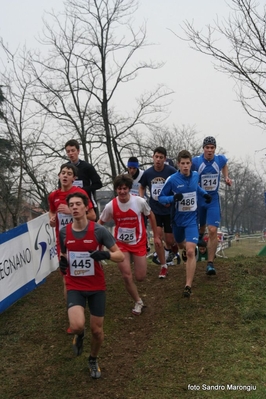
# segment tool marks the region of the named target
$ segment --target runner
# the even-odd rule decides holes
[[[107,259],[117,263],[123,261],[124,256],[117,246],[113,237],[108,230],[96,223],[87,219],[88,203],[89,199],[86,195],[80,192],[70,194],[67,198],[67,203],[69,207],[73,222],[60,230],[60,243],[61,247],[60,266],[60,270],[65,276],[67,295],[68,316],[71,330],[74,332],[73,347],[73,351],[77,356],[81,355],[83,348],[85,324],[85,314],[86,302],[88,302],[90,313],[90,320],[91,338],[90,353],[88,361],[91,377],[97,379],[101,377],[101,371],[98,364],[97,357],[104,338],[103,326],[105,310],[105,293],[106,287],[103,269],[100,262]],[[99,249],[103,246],[109,249],[109,251],[103,251]]]
[[[147,269],[146,248],[147,237],[144,216],[148,217],[154,236],[154,242],[157,249],[163,246],[157,232],[156,221],[154,215],[146,201],[141,197],[132,195],[130,191],[134,182],[130,175],[123,174],[116,177],[114,181],[114,189],[117,193],[117,197],[110,201],[105,207],[100,216],[98,223],[103,224],[111,220],[115,221],[115,229],[114,234],[118,246],[125,256],[123,262],[118,263],[125,285],[126,289],[136,304],[132,310],[133,315],[140,315],[144,304],[139,295],[137,287],[133,280],[131,268],[131,256],[134,263],[134,274],[137,281],[143,281],[146,276]]]

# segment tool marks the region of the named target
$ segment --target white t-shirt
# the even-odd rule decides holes
[[[118,205],[122,212],[126,212],[130,209],[132,210],[138,215],[142,213],[146,216],[150,216],[151,209],[149,205],[144,198],[130,194],[130,198],[128,202],[124,203],[120,202],[118,198]],[[113,202],[111,201],[107,203],[102,212],[100,216],[100,219],[105,223],[113,219]]]

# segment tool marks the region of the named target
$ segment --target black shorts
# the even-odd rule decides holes
[[[161,215],[155,214],[156,222],[157,226],[163,228],[165,233],[172,233],[171,220],[171,216],[170,214],[166,215]]]
[[[86,304],[86,300],[88,301],[88,305],[91,315],[99,317],[103,317],[105,314],[105,310],[106,296],[105,291],[88,291],[68,290],[67,293],[67,307],[68,309],[72,307],[77,305],[82,306],[85,310]]]

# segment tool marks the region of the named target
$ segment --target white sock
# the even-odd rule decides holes
[[[170,250],[166,248],[164,248],[165,252],[165,257],[167,258],[170,252]]]

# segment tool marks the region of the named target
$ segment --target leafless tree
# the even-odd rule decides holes
[[[152,161],[151,157],[155,148],[162,145],[167,151],[167,157],[171,159],[176,167],[176,160],[179,152],[184,149],[190,151],[191,155],[194,156],[201,154],[202,150],[202,141],[203,139],[199,134],[194,126],[184,126],[186,125],[178,126],[174,125],[172,126],[162,125],[162,126],[151,129],[150,133],[145,139],[141,138],[139,140],[138,150],[135,149],[131,154],[139,157],[142,165],[150,165]]]
[[[193,22],[185,21],[184,28],[186,38],[190,43],[192,48],[215,59],[215,68],[220,71],[226,73],[236,81],[236,89],[239,100],[247,113],[259,124],[264,127],[266,123],[266,113],[265,109],[266,103],[266,9],[265,5],[260,5],[253,0],[230,0],[228,3],[231,11],[228,18],[221,21],[218,17],[212,26],[208,25],[205,30],[196,28]]]
[[[230,176],[233,180],[233,184],[230,188],[224,184],[221,185],[221,202],[222,224],[230,231],[242,229],[251,232],[262,230],[266,221],[266,216],[264,200],[264,186],[259,176],[253,171],[249,159],[244,162],[230,162]]]
[[[42,148],[40,144],[45,121],[36,107],[36,103],[32,99],[32,91],[34,87],[32,77],[28,68],[27,52],[25,49],[17,54],[12,54],[4,44],[0,40],[1,48],[8,60],[7,66],[2,68],[0,74],[0,78],[2,89],[4,99],[1,106],[1,116],[0,126],[1,137],[9,147],[9,159],[5,166],[5,171],[1,173],[2,178],[1,185],[5,192],[5,196],[2,199],[8,212],[12,217],[12,227],[19,224],[22,206],[25,200],[40,204],[47,209],[47,194],[49,189],[46,184],[46,179],[53,167],[45,163],[45,159],[42,156]]]
[[[150,128],[155,126],[165,118],[165,108],[171,91],[160,84],[151,91],[146,90],[133,105],[128,102],[127,111],[122,111],[128,100],[127,92],[119,99],[120,90],[125,85],[133,82],[141,71],[159,69],[163,64],[150,61],[138,61],[137,54],[148,45],[145,25],[134,30],[132,18],[137,8],[136,0],[67,0],[64,14],[49,13],[49,17],[53,22],[45,22],[45,28],[40,42],[48,55],[43,56],[43,52],[32,56],[32,72],[38,82],[34,98],[44,111],[53,121],[57,134],[50,136],[49,147],[54,146],[54,136],[56,149],[62,149],[67,139],[75,137],[81,142],[85,160],[91,163],[110,181],[123,169],[122,155],[128,153],[136,142],[135,135],[146,132]]]

